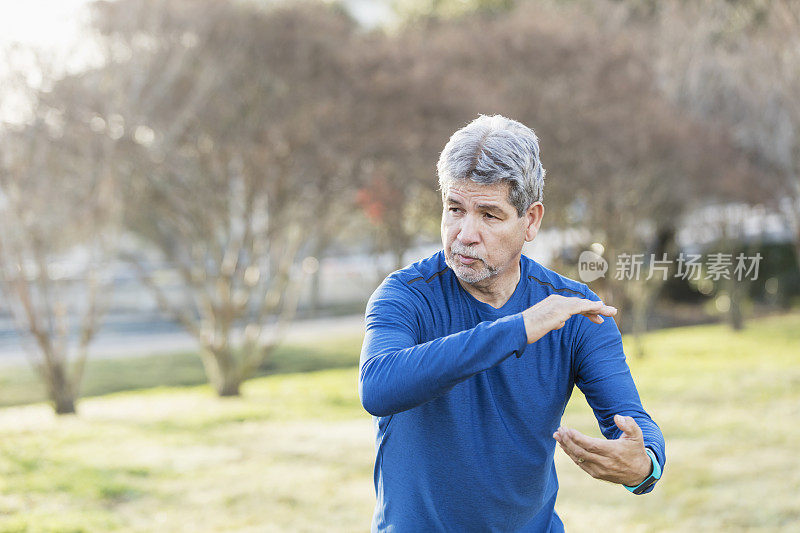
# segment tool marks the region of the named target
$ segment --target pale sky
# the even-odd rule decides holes
[[[89,0],[0,0],[0,123],[24,121],[26,104],[7,87],[2,87],[3,80],[8,75],[10,65],[3,51],[15,42],[34,47],[46,54],[46,59],[53,65],[71,71],[79,70],[92,61],[93,53],[91,39],[86,39],[84,34],[89,18]],[[390,0],[342,0],[354,18],[367,28],[391,22],[393,13],[390,7]],[[29,72],[29,79],[35,84],[37,70],[32,62],[30,66],[15,64],[17,71]]]
[[[0,0],[0,40],[4,45],[9,42],[15,41],[42,46],[58,46],[79,37],[78,30],[82,8],[87,4],[87,0]]]
[[[34,62],[18,55],[13,56],[16,63],[11,65],[5,51],[16,42],[24,46],[31,46],[44,53],[47,61],[59,69],[78,69],[87,64],[87,51],[85,45],[81,51],[82,44],[90,42],[82,37],[82,24],[88,20],[87,0],[0,0],[0,64],[0,84],[8,74],[10,68],[26,74],[31,84],[36,84],[38,70]],[[17,122],[25,120],[27,106],[20,94],[7,86],[0,88],[0,121]]]
[[[369,27],[373,27],[390,22],[393,18],[393,12],[389,4],[389,0],[344,0],[345,5],[348,7],[352,16],[364,26]]]
[[[80,38],[79,25],[81,21],[86,19],[86,6],[89,0],[0,0],[0,44],[16,41],[43,46],[58,46]],[[355,17],[364,25],[372,26],[391,20],[392,12],[388,0],[344,0],[344,3]]]

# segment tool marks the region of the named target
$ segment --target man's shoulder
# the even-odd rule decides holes
[[[523,255],[523,260],[526,264],[525,270],[528,281],[541,288],[547,295],[552,294],[560,294],[564,296],[571,296],[596,300],[600,300],[591,289],[585,284],[558,273],[553,270],[548,268],[532,259]]]
[[[391,273],[387,276],[376,290],[372,297],[378,295],[395,294],[410,295],[428,292],[439,287],[450,269],[445,262],[443,251],[440,250],[428,256]]]
[[[418,288],[431,285],[438,277],[446,274],[449,269],[445,261],[443,251],[440,250],[430,255],[411,264],[388,275],[384,283],[388,282],[397,285]]]

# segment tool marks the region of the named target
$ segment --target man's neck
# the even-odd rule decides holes
[[[516,261],[513,268],[509,268],[507,272],[502,272],[498,276],[489,278],[476,284],[469,284],[457,278],[460,285],[470,294],[476,299],[497,309],[503,306],[510,298],[514,292],[519,282],[521,273],[520,262]]]

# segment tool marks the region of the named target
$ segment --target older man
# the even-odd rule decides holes
[[[642,406],[623,353],[621,335],[613,319],[617,309],[605,304],[585,285],[564,277],[520,254],[525,241],[534,240],[544,215],[542,200],[544,173],[535,132],[518,122],[499,116],[482,116],[455,133],[442,151],[437,168],[444,206],[441,225],[443,250],[388,276],[370,299],[366,313],[366,333],[361,354],[359,392],[364,408],[375,416],[377,435],[374,480],[377,498],[372,531],[564,531],[554,508],[558,486],[554,462],[555,442],[586,472],[596,478],[622,484],[637,494],[651,491],[665,464],[664,436]],[[558,426],[575,384],[584,392],[606,439],[588,437],[575,430]]]

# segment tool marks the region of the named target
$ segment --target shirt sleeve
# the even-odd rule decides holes
[[[633,417],[643,432],[644,445],[653,451],[663,471],[666,461],[664,437],[660,429],[643,407],[624,354],[621,333],[612,317],[604,317],[603,324],[595,324],[582,315],[577,315],[578,324],[575,342],[575,383],[584,394],[597,419],[603,435],[608,439],[618,439],[622,433],[613,421],[614,414]],[[587,298],[596,301],[601,299],[594,293],[587,289]],[[652,491],[652,486],[644,493]]]
[[[367,411],[376,416],[388,416],[423,404],[443,394],[462,381],[501,362],[513,354],[522,354],[528,342],[521,313],[507,316],[494,321],[481,322],[473,328],[421,343],[421,324],[420,299],[400,281],[390,276],[374,293],[367,304],[365,320],[365,335],[360,360],[359,393],[362,404]]]

